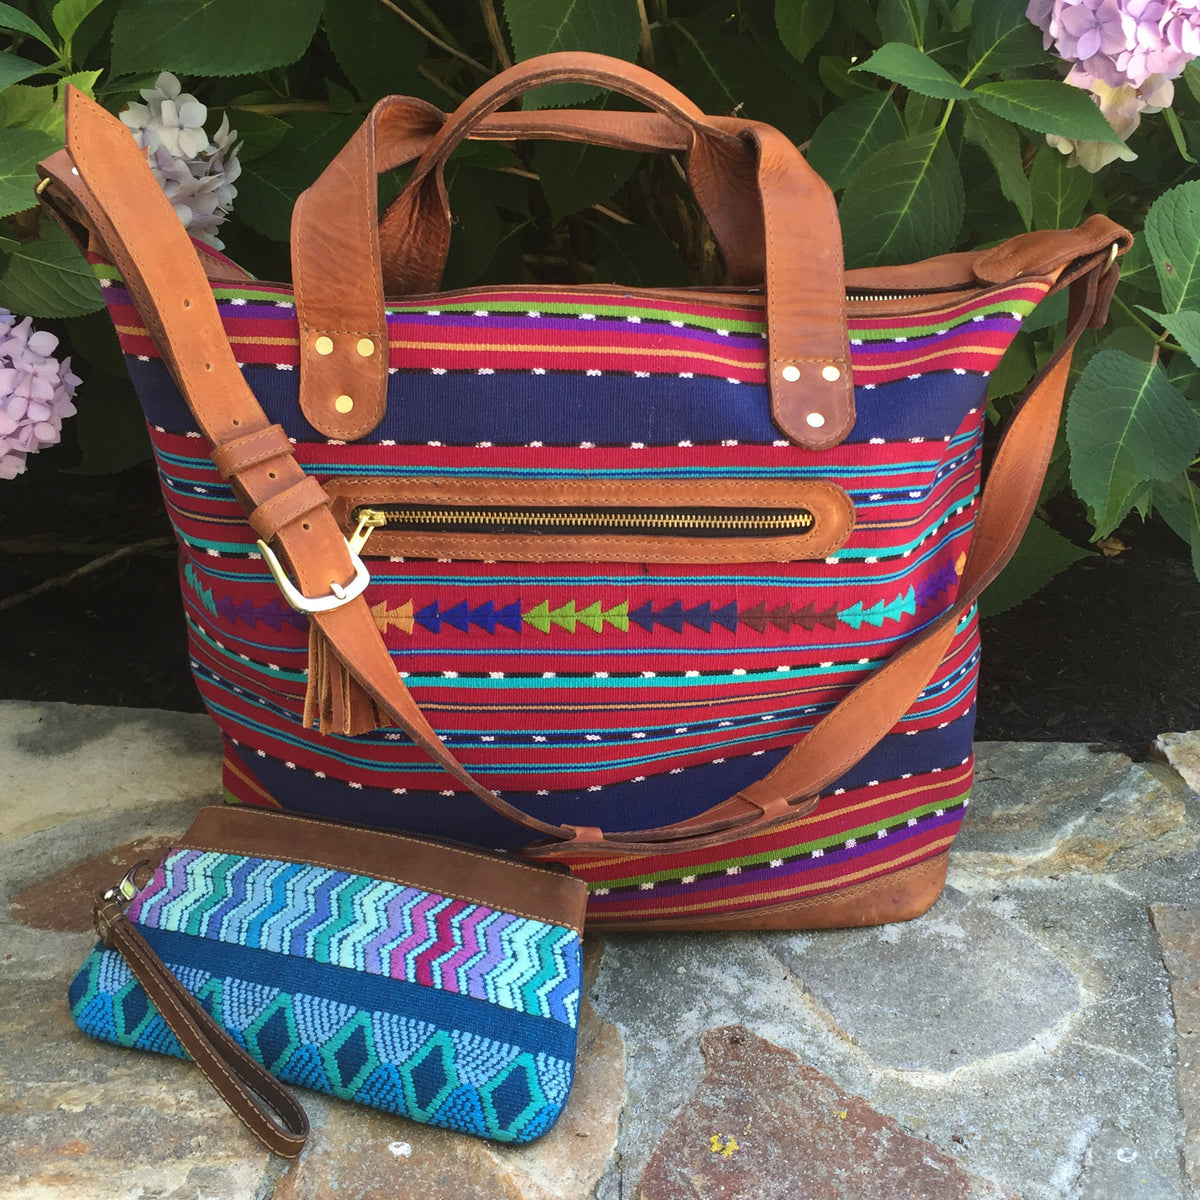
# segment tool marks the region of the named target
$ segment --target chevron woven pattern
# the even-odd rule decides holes
[[[231,942],[474,997],[512,1010],[575,1024],[579,1004],[578,935],[565,928],[394,883],[307,864],[183,849],[172,852],[131,907],[130,918],[145,927]]]
[[[507,1142],[526,1142],[546,1131],[561,1112],[572,1082],[581,981],[580,939],[575,930],[397,883],[314,865],[201,850],[177,849],[170,853],[129,907],[128,916],[157,954],[227,1032],[269,1070],[286,1081],[440,1126]],[[84,1033],[123,1046],[187,1057],[120,954],[97,945],[70,987],[72,1015]]]

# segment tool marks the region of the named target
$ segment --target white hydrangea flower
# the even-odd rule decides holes
[[[236,131],[230,130],[227,115],[211,141],[203,128],[209,112],[193,95],[183,92],[178,78],[168,71],[160,74],[153,88],[140,91],[145,103],[130,103],[121,114],[122,121],[129,127],[138,146],[146,152],[149,165],[190,235],[220,250],[224,247],[215,232],[230,212],[238,190],[233,186],[242,169],[237,157]]]

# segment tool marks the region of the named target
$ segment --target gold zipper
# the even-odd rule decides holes
[[[787,510],[692,508],[539,508],[435,506],[415,504],[385,509],[358,506],[353,513],[357,525],[348,543],[355,554],[361,551],[374,529],[399,529],[411,532],[475,532],[509,534],[652,533],[703,536],[767,536],[794,535],[811,529],[815,521],[811,511],[799,508]]]

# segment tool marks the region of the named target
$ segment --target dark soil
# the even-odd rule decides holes
[[[62,472],[74,457],[69,446],[31,458],[27,475],[0,484],[0,698],[201,711],[189,674],[172,547],[154,545],[8,607],[5,603],[118,547],[171,537],[150,463],[111,476],[85,477]],[[1119,531],[1129,550],[1114,558],[1091,557],[1076,564],[1021,607],[985,622],[977,736],[982,740],[1045,740],[1095,743],[1142,757],[1157,733],[1200,728],[1200,589],[1184,546],[1167,529],[1135,522]],[[1083,539],[1087,527],[1065,508],[1056,513],[1061,532]]]

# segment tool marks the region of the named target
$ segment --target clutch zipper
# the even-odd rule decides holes
[[[410,532],[446,532],[536,536],[549,534],[585,537],[589,534],[716,537],[755,536],[793,536],[809,531],[816,521],[811,511],[803,508],[776,510],[752,509],[617,507],[573,508],[410,504],[381,508],[360,506],[351,514],[356,526],[348,544],[358,554],[376,529]]]

